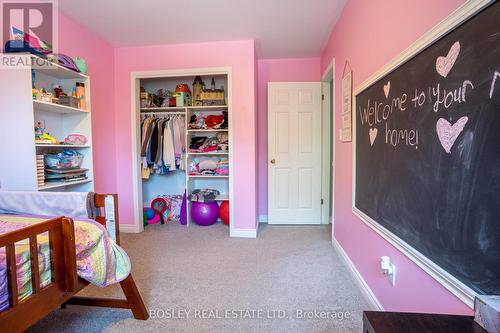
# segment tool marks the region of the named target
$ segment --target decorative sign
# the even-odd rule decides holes
[[[368,222],[397,237],[432,262],[478,293],[500,295],[500,26],[497,21],[500,16],[500,2],[495,2],[382,77],[355,95],[355,187],[354,210]]]
[[[343,71],[342,83],[342,107],[341,124],[340,141],[344,142],[348,142],[352,141],[352,70],[347,60]]]

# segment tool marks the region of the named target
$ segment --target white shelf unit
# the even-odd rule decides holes
[[[221,115],[223,111],[228,112],[228,117],[231,117],[230,106],[226,105],[214,106],[157,107],[141,108],[140,104],[138,87],[136,87],[136,114],[158,114],[162,115],[181,114],[185,116],[186,152],[185,157],[186,171],[176,171],[169,175],[153,175],[147,180],[138,181],[142,186],[142,195],[141,202],[143,206],[149,206],[152,199],[163,194],[180,194],[186,190],[187,198],[194,189],[210,188],[219,190],[221,194],[217,197],[216,201],[230,200],[230,181],[231,173],[227,175],[189,175],[190,162],[195,158],[210,157],[229,158],[231,152],[215,152],[197,153],[189,151],[190,141],[193,136],[213,136],[220,132],[230,133],[230,121],[227,129],[190,129],[188,125],[191,115],[198,113]],[[182,73],[169,76],[154,75],[148,78],[145,74],[137,83],[148,92],[153,93],[162,88],[173,91],[177,83],[187,83],[192,90],[192,83],[196,74],[188,74],[184,75]],[[228,74],[199,73],[209,88],[211,78],[215,77],[217,89],[222,85],[228,88]],[[189,226],[191,222],[190,213],[191,203],[188,199],[187,206],[187,221]],[[181,188],[180,180],[181,176],[184,180]],[[225,98],[229,98],[228,91]],[[164,193],[169,191],[172,193]]]
[[[82,148],[88,148],[92,147],[89,145],[72,145],[54,144],[47,144],[37,143],[34,145],[38,148],[42,147],[49,148],[67,148],[71,149]]]
[[[94,191],[93,176],[92,138],[90,100],[90,77],[34,56],[20,54],[15,56],[31,59],[30,65],[26,66],[0,70],[0,99],[2,106],[0,129],[2,136],[8,139],[0,141],[0,151],[4,161],[10,161],[0,166],[0,188],[7,190],[40,191]],[[65,149],[73,149],[84,155],[82,168],[87,169],[87,179],[64,182],[47,182],[39,186],[37,180],[36,155],[61,152]],[[54,84],[62,87],[64,92],[71,94],[73,88],[77,82],[85,83],[87,108],[85,110],[32,99],[32,71],[35,75],[35,87],[52,91]],[[85,145],[64,145],[35,143],[34,127],[37,122],[44,124],[47,132],[61,142],[68,134],[81,134],[86,136],[88,141]]]

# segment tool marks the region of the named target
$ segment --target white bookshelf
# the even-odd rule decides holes
[[[43,186],[39,186],[39,191],[49,190],[54,189],[59,189],[71,186],[82,184],[90,183],[94,180],[90,179],[86,179],[88,180],[71,181],[67,182],[59,182],[47,183]]]
[[[28,57],[32,59],[31,65],[12,69],[0,69],[0,100],[2,107],[0,126],[0,131],[4,139],[0,141],[0,152],[4,160],[9,162],[0,164],[0,188],[7,190],[42,191],[94,191],[93,173],[91,113],[90,90],[90,78],[86,75],[75,72],[59,65],[34,56],[19,54],[18,57]],[[84,155],[82,168],[87,169],[87,179],[64,182],[47,182],[43,185],[38,186],[36,156],[63,151],[65,149],[75,150]],[[32,92],[32,70],[35,74],[35,86],[51,91],[55,84],[60,85],[65,93],[70,94],[77,81],[85,84],[86,92],[86,110],[33,99]],[[37,122],[42,122],[49,133],[59,141],[63,141],[68,134],[80,134],[87,137],[87,143],[83,145],[64,145],[35,143],[34,127]]]
[[[53,103],[35,100],[33,100],[34,108],[39,111],[46,112],[50,112],[64,114],[76,114],[87,113],[90,111],[67,106],[57,104]]]

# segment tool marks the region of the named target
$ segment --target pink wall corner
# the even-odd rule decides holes
[[[131,125],[131,73],[138,71],[165,70],[171,69],[217,67],[232,67],[232,88],[233,116],[234,182],[234,227],[240,229],[256,229],[256,221],[256,144],[255,65],[254,40],[240,41],[151,46],[145,47],[121,48],[115,49],[115,79],[116,145],[117,185],[121,203],[120,212],[122,223],[127,224],[133,224],[133,191]]]
[[[255,209],[256,216],[255,227],[257,231],[259,224],[259,197],[260,195],[259,180],[261,176],[259,174],[259,144],[258,146],[259,134],[258,132],[259,128],[259,123],[258,100],[258,93],[259,89],[258,84],[259,84],[258,79],[258,63],[257,48],[254,48],[254,78],[255,76],[254,89],[255,92],[254,97],[254,102],[256,107],[255,118],[256,124],[255,129],[255,135],[257,148],[255,152],[255,163],[254,167],[257,172],[255,182],[255,186],[256,190],[255,195],[255,200],[256,204]]]
[[[334,236],[342,246],[386,310],[464,314],[470,315],[472,310],[366,225],[352,213],[352,143],[339,143],[336,137],[335,148],[335,199]],[[373,73],[409,46],[422,35],[445,18],[465,0],[438,1],[424,0],[416,2],[408,2],[396,0],[373,1],[367,0],[349,0],[346,5],[340,18],[332,33],[321,58],[321,67],[324,71],[334,57],[336,62],[335,77],[335,124],[340,124],[341,97],[340,81],[345,60],[349,60],[354,76],[354,89]],[[379,257],[387,254],[395,263],[398,269],[396,284],[393,288],[379,270]]]
[[[291,81],[296,82],[321,81],[320,68],[320,58],[295,58],[293,59],[259,59],[257,62],[257,76],[258,88],[257,92],[258,104],[258,124],[257,128],[258,134],[258,201],[258,215],[267,217],[268,211],[268,135],[267,89],[268,82],[282,82]]]
[[[85,59],[88,66],[88,74],[91,79],[91,94],[93,149],[94,169],[95,191],[103,193],[113,193],[117,191],[116,180],[115,146],[114,101],[114,49],[94,33],[90,32],[64,14],[59,13],[59,52],[74,57],[79,56]]]

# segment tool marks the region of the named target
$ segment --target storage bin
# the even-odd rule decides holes
[[[84,155],[78,152],[73,150],[69,150],[65,149],[63,152],[56,154],[49,154],[45,155],[45,167],[49,169],[57,169],[61,170],[68,169],[76,169],[81,167],[83,161]]]
[[[61,105],[70,107],[77,108],[79,107],[78,99],[74,97],[70,96],[60,96],[59,98],[55,100],[56,103]]]

